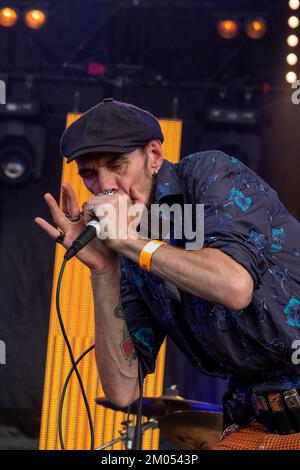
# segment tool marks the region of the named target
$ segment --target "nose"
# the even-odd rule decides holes
[[[99,193],[108,190],[113,189],[111,190],[117,191],[118,189],[117,180],[116,182],[116,177],[113,172],[109,171],[109,169],[108,169],[104,167],[98,169],[98,185]]]

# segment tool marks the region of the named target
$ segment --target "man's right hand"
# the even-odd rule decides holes
[[[58,228],[50,224],[45,220],[39,217],[35,217],[34,221],[54,240],[61,234],[57,228],[61,229],[65,234],[62,244],[65,248],[69,248],[78,235],[85,229],[85,224],[83,214],[81,213],[75,193],[72,187],[69,183],[63,183],[62,188],[62,208],[61,210],[56,201],[50,193],[46,193],[44,197],[52,216],[53,221]],[[105,246],[106,245],[96,237],[76,255],[78,259],[91,269],[91,271],[100,274],[104,273],[119,266],[119,255]],[[74,219],[78,219],[78,221],[72,223],[64,214],[68,214]]]

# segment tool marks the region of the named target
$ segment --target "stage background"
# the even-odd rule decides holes
[[[42,179],[36,182],[32,181],[25,188],[19,189],[1,188],[1,239],[0,283],[1,309],[0,338],[7,344],[6,364],[0,366],[0,448],[37,448],[42,400],[52,281],[54,253],[55,245],[34,225],[33,218],[38,215],[50,219],[42,194],[50,191],[57,199],[59,194],[61,173],[61,160],[58,150],[59,137],[64,128],[65,116],[54,116],[47,121],[47,138],[45,166]],[[261,157],[261,174],[277,189],[283,201],[299,220],[300,187],[297,180],[300,173],[298,121],[300,117],[299,108],[291,106],[280,116],[274,115],[272,129],[267,128],[262,136]],[[172,361],[166,360],[166,385],[177,384],[182,395],[187,398],[219,402],[224,388],[224,381],[203,377],[195,372],[176,349],[172,354]],[[183,123],[183,146],[186,154],[201,149],[200,138],[196,131],[193,139],[199,144],[186,142]],[[140,106],[146,106],[143,102],[135,101],[131,96],[131,101]],[[159,105],[150,107],[159,115]],[[176,370],[172,368],[172,362],[177,364]]]
[[[181,156],[210,148],[233,149],[237,157],[243,159],[277,190],[283,202],[295,217],[300,221],[300,135],[299,131],[300,107],[291,103],[291,91],[284,86],[284,52],[286,21],[278,9],[276,13],[271,34],[261,43],[251,44],[245,41],[234,45],[241,48],[225,74],[213,75],[232,47],[206,31],[210,24],[205,15],[196,16],[191,9],[184,8],[187,19],[174,10],[168,17],[166,10],[158,10],[160,20],[140,16],[137,10],[115,21],[102,41],[94,40],[96,46],[65,72],[60,66],[63,61],[97,24],[96,8],[81,16],[77,2],[56,1],[60,15],[53,15],[48,29],[34,36],[38,50],[38,57],[34,63],[32,56],[36,52],[22,34],[15,36],[13,31],[0,31],[0,49],[1,77],[8,81],[8,100],[22,101],[38,98],[42,106],[44,127],[46,131],[45,157],[41,179],[29,181],[23,188],[0,187],[0,296],[1,300],[0,321],[0,339],[6,343],[6,364],[0,366],[0,449],[27,449],[38,448],[45,367],[55,245],[33,222],[35,216],[51,220],[42,194],[50,192],[59,199],[62,163],[59,151],[59,139],[65,127],[67,111],[83,112],[107,96],[146,108],[160,118],[178,117],[183,120]],[[260,94],[259,108],[261,115],[259,126],[245,128],[238,126],[207,126],[203,119],[208,92],[218,94],[223,79],[228,86],[233,83],[244,93],[242,82],[246,76],[245,82],[256,83],[256,93],[263,83],[269,84],[269,93]],[[219,403],[226,385],[223,380],[213,379],[195,372],[173,345],[167,347],[165,386],[177,384],[181,395],[188,398]],[[84,75],[88,61],[106,60],[109,72],[104,79]],[[176,24],[174,38],[160,24],[165,21],[171,23],[173,19]],[[253,2],[248,2],[248,8],[264,4],[276,6],[283,2]],[[145,48],[138,51],[137,59],[132,50],[143,43]],[[120,39],[121,25],[126,25],[126,34]],[[7,124],[8,118],[0,114],[0,124]],[[50,72],[42,62],[43,56],[51,67]],[[178,39],[186,40],[182,51]],[[140,80],[141,69],[146,63],[145,73]],[[146,25],[148,37],[142,42]],[[150,29],[156,32],[149,42]],[[111,53],[108,58],[103,43]],[[137,68],[129,67],[134,62]]]

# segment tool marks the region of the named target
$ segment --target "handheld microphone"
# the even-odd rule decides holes
[[[65,254],[64,259],[68,261],[80,251],[85,246],[94,238],[98,236],[99,238],[101,229],[99,219],[91,219],[87,224],[85,228],[73,242],[71,246],[68,249]]]

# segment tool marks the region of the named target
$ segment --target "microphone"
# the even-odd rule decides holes
[[[91,219],[87,224],[85,228],[73,242],[71,246],[67,250],[65,254],[64,259],[68,261],[80,251],[85,246],[94,238],[98,236],[99,238],[101,229],[99,219]]]

